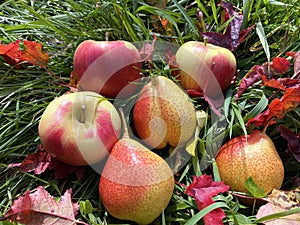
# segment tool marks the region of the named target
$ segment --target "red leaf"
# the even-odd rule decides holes
[[[86,167],[78,167],[65,164],[52,157],[50,154],[45,151],[44,150],[42,146],[39,146],[39,148],[37,152],[33,154],[27,156],[23,162],[21,163],[16,163],[10,164],[7,166],[12,167],[20,167],[21,171],[26,172],[34,172],[34,174],[40,174],[44,172],[48,169],[54,171],[54,177],[57,179],[63,179],[67,177],[72,174],[75,174],[80,181],[83,177],[84,172]]]
[[[17,70],[21,68],[20,63],[24,63],[33,65],[37,65],[43,68],[47,66],[49,58],[49,57],[48,53],[44,52],[42,44],[35,42],[24,40],[23,45],[24,43],[24,50],[20,49],[20,40],[15,41],[17,42],[13,42],[7,45],[3,44],[0,44],[0,56],[2,56],[7,63],[13,66],[16,66]]]
[[[21,62],[25,62],[33,65],[37,65],[41,67],[46,67],[48,63],[49,57],[48,53],[47,53],[43,51],[43,47],[41,43],[24,40],[24,49],[22,52],[21,50],[20,59]]]
[[[279,80],[274,83],[275,79],[274,81],[268,81],[266,78],[270,79],[275,77],[279,74],[283,74],[289,69],[290,65],[289,61],[283,58],[277,57],[279,58],[274,58],[270,64],[268,63],[267,62],[261,65],[257,65],[253,66],[250,70],[241,81],[237,92],[235,96],[237,98],[239,98],[248,88],[264,78],[264,83],[266,86],[275,87],[284,90],[285,88],[282,89],[283,85],[284,85],[288,87],[292,84],[290,83],[296,84],[297,82],[293,79],[294,80],[290,82],[288,78],[283,78]]]
[[[204,32],[202,33],[202,37],[206,39],[208,43],[219,46],[225,48],[229,49],[230,51],[232,48],[232,46],[231,39],[225,35],[221,33],[215,32],[209,31],[211,32]]]
[[[252,67],[250,71],[246,74],[244,78],[242,79],[237,92],[235,96],[237,98],[239,98],[244,92],[246,90],[251,86],[257,82],[261,80],[262,75],[264,74],[264,70],[263,66],[259,66],[257,65],[253,67]]]
[[[273,69],[274,70],[278,73],[282,74],[286,73],[289,68],[290,68],[290,64],[288,60],[284,58],[280,57],[275,57],[277,58],[274,58],[270,64],[270,65]]]
[[[279,99],[279,98],[274,99],[269,105],[268,109],[264,112],[260,114],[256,117],[248,120],[247,125],[255,124],[257,126],[266,126],[270,121],[272,122],[276,122],[272,120],[278,118],[279,119],[283,118],[286,114],[287,113],[297,108],[300,103],[300,86],[299,84],[295,86],[290,88],[286,89],[283,96]]]
[[[21,171],[25,172],[29,172],[34,171],[35,174],[40,174],[44,172],[47,168],[49,168],[51,161],[51,155],[44,151],[39,150],[35,153],[30,155],[29,154],[26,158],[22,163],[16,163],[7,165],[10,167],[20,167]]]
[[[226,192],[229,190],[229,186],[225,185],[224,182],[217,182],[213,181],[211,176],[205,174],[203,175],[198,177],[194,176],[192,184],[187,187],[185,193],[195,198],[199,210],[201,210],[206,207],[214,203],[213,199],[211,198],[222,192]],[[222,225],[222,219],[225,218],[225,214],[221,207],[210,212],[203,217],[205,225]]]
[[[187,94],[191,97],[194,98],[199,97],[203,97],[204,96],[203,92],[200,92],[196,90],[192,89],[188,89],[187,91],[186,89]]]
[[[294,73],[293,78],[297,79],[298,77],[299,79],[300,73],[300,52],[288,52],[287,55],[292,57],[294,61]]]
[[[271,79],[267,79],[266,76],[262,76],[263,85],[266,86],[282,90],[287,90],[285,89],[293,87],[295,86],[299,84],[300,84],[300,81],[297,79],[285,78]]]
[[[79,205],[77,203],[73,203],[71,198],[72,190],[67,190],[61,198],[59,202],[55,201],[55,199],[40,185],[35,192],[31,193],[27,191],[24,196],[22,196],[15,200],[9,211],[4,215],[5,220],[14,221],[28,225],[43,225],[54,224],[59,225],[68,224],[73,225],[77,223],[86,224],[80,221],[76,221],[75,217],[79,209]]]
[[[269,106],[270,112],[270,118],[273,117],[275,117],[279,119],[284,117],[286,113],[287,113],[296,108],[297,108],[300,102],[300,85],[298,85],[296,86],[291,88],[287,88],[283,95],[281,99],[275,99],[271,102]]]
[[[279,126],[278,128],[281,134],[281,136],[288,140],[288,146],[289,150],[294,156],[297,161],[300,162],[300,131],[297,136],[293,131],[284,126]]]
[[[7,45],[3,44],[0,44],[0,56],[2,56],[5,61],[9,64],[12,65],[16,64],[15,60],[19,57],[18,54],[19,49],[19,45],[20,41],[18,40],[15,42],[11,42],[11,43]]]
[[[220,33],[216,32],[203,32],[202,35],[205,39],[206,38],[209,43],[223,47],[233,51],[236,49],[248,34],[255,26],[255,25],[252,26],[242,31],[241,30],[242,25],[243,21],[243,15],[235,11],[233,6],[232,4],[228,2],[222,1],[221,5],[224,9],[226,13],[224,17],[226,21],[231,18],[231,20],[230,24],[226,29],[226,30],[225,34]]]

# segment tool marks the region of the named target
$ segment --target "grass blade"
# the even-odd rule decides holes
[[[257,33],[264,50],[265,53],[267,57],[267,61],[270,62],[270,51],[267,39],[265,34],[264,29],[261,22],[258,22],[256,26],[256,31]]]

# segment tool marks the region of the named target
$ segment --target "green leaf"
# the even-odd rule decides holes
[[[260,40],[260,41],[262,44],[264,50],[267,57],[268,62],[270,62],[270,51],[267,39],[265,34],[264,29],[261,22],[258,22],[256,26],[256,31]]]
[[[90,201],[88,200],[84,201],[80,201],[79,203],[80,207],[80,211],[81,215],[86,216],[88,214],[93,213],[93,207]]]
[[[200,211],[194,216],[185,223],[185,225],[192,225],[197,224],[197,222],[201,220],[205,215],[215,209],[223,207],[221,208],[229,208],[228,205],[222,202],[217,202],[215,203],[214,203],[206,207],[202,210]]]
[[[191,17],[188,16],[185,9],[176,1],[178,0],[173,0],[174,4],[176,5],[180,12],[186,20],[188,24],[192,27],[195,34],[197,38],[200,38],[199,34],[198,29],[195,23],[191,18]]]
[[[266,196],[266,194],[263,188],[260,188],[255,182],[252,177],[249,177],[245,182],[244,184],[245,188],[249,191],[252,196],[256,198],[262,198]]]
[[[234,114],[238,121],[245,135],[247,135],[247,131],[244,120],[238,107],[235,103],[232,103],[232,107]]]
[[[246,115],[244,118],[244,121],[246,121],[250,118],[254,118],[255,117],[259,114],[265,110],[268,105],[269,102],[267,98],[263,92],[262,91],[262,96],[258,103],[254,106],[252,110],[248,113]]]

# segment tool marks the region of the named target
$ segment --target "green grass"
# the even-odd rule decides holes
[[[201,8],[206,23],[211,26],[212,31],[224,32],[220,13],[221,9],[215,0],[205,1],[170,1],[165,9],[156,8],[139,1],[99,1],[85,0],[75,1],[69,0],[33,1],[9,0],[0,4],[0,40],[4,45],[13,41],[26,39],[41,42],[50,56],[50,60],[47,71],[35,66],[30,66],[18,71],[0,59],[0,216],[10,208],[13,201],[27,190],[33,190],[41,184],[54,196],[60,196],[67,188],[72,188],[74,201],[80,202],[83,209],[79,218],[91,224],[114,223],[119,224],[123,222],[110,217],[101,204],[98,194],[98,175],[91,169],[86,170],[83,181],[77,181],[76,177],[72,176],[65,180],[56,180],[51,170],[39,175],[21,172],[16,168],[8,168],[8,164],[20,162],[29,154],[36,152],[39,141],[37,130],[38,123],[43,111],[52,99],[66,92],[68,88],[58,84],[68,84],[71,71],[74,51],[80,42],[87,39],[104,40],[107,31],[111,40],[121,39],[133,42],[153,39],[153,33],[160,40],[180,44],[189,40],[202,40],[197,25],[196,8]],[[260,38],[254,29],[235,52],[238,61],[239,79],[243,77],[253,65],[259,65],[269,60],[265,49],[269,49],[270,59],[279,56],[285,57],[286,52],[300,50],[300,22],[299,17],[300,5],[298,0],[275,1],[259,0],[235,0],[231,1],[244,15],[244,28],[260,22],[265,35]],[[231,195],[221,197],[217,203],[199,212],[194,201],[183,193],[185,188],[176,184],[174,194],[168,207],[155,224],[202,224],[201,219],[210,209],[221,207],[227,212],[227,224],[243,224],[255,221],[252,209],[241,204]],[[245,132],[244,124],[247,119],[256,115],[266,107],[267,99],[273,94],[268,90],[254,88],[245,93],[237,104],[231,99],[237,85],[233,85],[225,100],[228,114],[229,127],[220,131],[225,133],[227,138]],[[199,171],[199,161],[205,146],[217,142],[212,136],[215,126],[207,121],[207,125],[200,133],[201,144],[197,153],[175,177],[181,183],[187,185],[192,182],[192,176],[206,172],[213,173],[210,167],[204,171]],[[284,187],[290,188],[294,178],[299,178],[299,164],[292,158],[286,156],[286,147],[275,128],[271,126],[268,131],[284,160],[286,171]],[[300,112],[299,108],[290,113],[281,122],[297,133],[300,128]],[[155,29],[153,24],[159,24],[158,16],[165,18],[171,23],[168,32]],[[163,68],[158,68],[159,73],[164,73]]]

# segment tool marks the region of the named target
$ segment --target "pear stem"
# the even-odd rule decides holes
[[[81,116],[79,121],[82,123],[85,123],[86,119],[86,113],[85,112],[86,108],[86,104],[85,106],[84,104],[80,106],[81,112]]]
[[[268,120],[267,123],[263,128],[262,132],[265,134],[266,134],[266,131],[272,119],[272,118]]]
[[[128,128],[126,119],[124,113],[123,109],[121,107],[119,108],[121,119],[121,120],[123,127],[123,138],[130,138]]]

